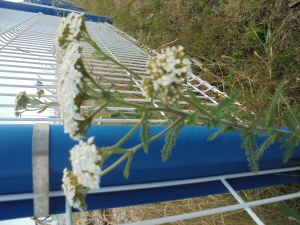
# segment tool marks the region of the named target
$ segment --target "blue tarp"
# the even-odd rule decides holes
[[[54,6],[54,7],[67,9],[79,11],[84,11],[84,9],[77,6],[72,3],[69,2],[65,0],[58,0],[60,1],[54,0],[24,0],[24,2],[26,2],[30,3],[43,5],[50,6]]]
[[[31,4],[23,3],[18,3],[0,0],[0,8],[5,8],[15,10],[24,11],[29,12],[36,13],[40,12],[46,15],[61,16],[66,16],[73,11],[71,10],[59,8],[56,8],[49,6]],[[84,14],[85,18],[87,21],[98,22],[106,22],[110,24],[112,24],[112,20],[110,18],[103,16],[99,16],[91,14]]]
[[[164,136],[149,145],[149,153],[145,154],[142,149],[133,156],[129,179],[124,178],[123,173],[126,164],[126,160],[102,178],[101,187],[137,184],[205,177],[228,174],[248,172],[250,171],[244,149],[240,148],[241,139],[237,133],[222,134],[212,142],[206,140],[216,129],[208,130],[204,127],[185,127],[181,132],[169,160],[163,163],[160,152],[164,143]],[[2,124],[0,128],[0,195],[23,193],[32,193],[33,189],[32,180],[32,141],[33,125],[8,125]],[[96,194],[92,194],[87,197],[87,201],[90,210],[95,209],[102,209],[133,205],[150,203],[209,195],[228,192],[220,181],[200,183],[150,189],[149,188],[136,190]],[[64,130],[62,125],[52,125],[50,131],[50,191],[61,190],[63,169],[67,167],[71,170],[69,150],[78,142],[71,140]],[[240,190],[291,183],[300,181],[299,171],[293,176],[275,174],[255,176],[231,179],[227,181],[237,190]],[[92,126],[86,137],[95,136],[95,142],[98,147],[110,146],[114,144],[130,130],[133,126],[115,126]],[[0,202],[0,220],[33,216],[33,200],[28,200],[20,201]],[[285,151],[279,148],[280,143],[272,145],[264,154],[260,160],[260,170],[291,167],[296,165],[289,163],[283,164],[282,159]],[[50,214],[57,214],[65,212],[63,197],[50,198]],[[122,148],[130,148],[140,143],[140,131],[137,132],[123,144]],[[121,157],[117,154],[108,158],[104,164],[104,169]],[[166,127],[160,126],[151,126],[152,134],[156,135]],[[293,157],[300,157],[300,146],[294,150]],[[261,143],[262,138],[258,141]]]

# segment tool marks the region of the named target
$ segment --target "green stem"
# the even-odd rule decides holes
[[[90,74],[86,74],[84,75],[88,77],[88,78],[92,83],[93,84],[102,91],[106,91],[99,85],[97,84],[99,83],[96,83],[92,76],[88,75]]]
[[[146,114],[147,113],[143,112],[142,116],[139,122],[120,140],[118,140],[120,141],[113,146],[109,148],[111,149],[116,149],[120,147],[130,136],[134,133],[143,122],[146,116]]]
[[[129,152],[125,154],[114,163],[110,166],[101,172],[100,176],[102,176],[106,174],[112,170],[125,160],[129,155],[131,152],[134,153],[138,150],[142,148],[143,147],[143,143],[140,144],[132,148],[127,150]],[[180,122],[183,118],[180,118],[175,121],[167,128],[161,132],[150,139],[149,139],[148,143],[150,143],[161,137],[163,135]]]
[[[198,109],[198,111],[202,114],[207,115],[205,116],[211,117],[211,115],[205,110],[200,107],[188,98],[183,95],[181,97],[188,103],[193,106],[197,109]]]
[[[85,37],[84,35],[84,40],[88,43],[97,51],[101,54],[107,59],[111,61],[122,68],[128,72],[136,78],[139,79],[143,79],[140,76],[130,69],[125,66],[119,62],[102,51],[98,46],[90,37]]]
[[[96,98],[101,98],[102,97],[101,93],[99,93],[92,88],[87,84],[84,82],[83,81],[83,85],[86,89],[87,93],[89,93],[93,95],[95,95]],[[101,88],[100,90],[102,91],[104,89]]]
[[[91,115],[90,117],[93,117],[108,105],[112,102],[107,102],[104,104]]]

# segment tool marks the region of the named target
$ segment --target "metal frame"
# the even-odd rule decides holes
[[[239,204],[200,211],[198,212],[189,213],[144,221],[135,222],[131,223],[126,223],[127,225],[132,224],[147,225],[160,224],[199,217],[219,213],[240,209],[245,209],[248,213],[258,225],[262,225],[264,224],[250,208],[251,207],[267,204],[300,197],[300,193],[299,192],[291,194],[260,200],[248,202],[245,203],[231,185],[226,180],[237,178],[255,176],[270,174],[280,173],[285,172],[290,172],[300,170],[300,166],[297,167],[260,171],[256,174],[252,172],[241,173],[224,175],[200,178],[192,179],[181,180],[160,182],[143,184],[128,185],[109,187],[101,187],[100,189],[92,190],[91,189],[90,194],[105,193],[133,190],[150,189],[155,189],[155,188],[172,186],[189,184],[198,183],[203,183],[213,181],[218,181],[222,182],[229,192],[238,200]],[[28,193],[24,194],[0,195],[0,202],[17,201],[24,200],[33,199],[34,195],[33,193]],[[72,211],[67,201],[66,202],[67,225],[71,225],[70,220]],[[63,196],[63,191],[50,191],[49,196],[50,198]]]
[[[53,79],[40,78],[39,80],[54,83],[51,85],[43,87],[53,90],[57,89],[55,85],[58,65],[55,50],[52,43],[58,21],[58,17],[53,24],[46,23],[49,17],[38,13],[10,28],[5,28],[1,27],[0,40],[0,62],[4,62],[0,66],[9,67],[13,69],[0,69],[0,72],[4,72],[12,74],[19,74],[16,76],[0,76],[0,79],[21,80],[33,81],[37,80],[36,76],[52,76]],[[115,192],[125,190],[134,190],[147,188],[154,188],[205,182],[212,181],[220,181],[234,197],[238,200],[239,204],[197,212],[133,223],[128,224],[159,224],[170,222],[239,209],[245,209],[257,224],[264,224],[251,209],[250,207],[300,197],[298,193],[245,203],[228,182],[227,180],[232,178],[254,176],[254,173],[239,173],[212,177],[173,181],[111,187],[104,187],[100,189],[91,191],[91,194]],[[154,55],[158,53],[139,45],[137,41],[108,23],[99,23],[87,22],[87,26],[91,34],[103,51],[110,55],[118,61],[123,63],[136,72],[144,76],[147,74],[145,65],[150,53]],[[130,75],[124,70],[113,65],[109,62],[102,62],[92,59],[90,64],[90,59],[86,59],[86,65],[93,65],[95,76],[101,75],[110,82],[102,82],[102,85],[109,86],[112,82],[122,94],[135,94],[136,98],[124,98],[128,101],[146,102],[150,101],[143,96],[140,85],[140,80],[133,79],[135,90],[122,90],[127,86],[126,82],[130,81]],[[213,96],[227,97],[226,93],[220,91],[215,87],[198,77],[192,74],[185,87],[191,89],[196,93],[200,94],[199,99],[200,101],[204,100],[209,102],[208,106],[216,106],[218,103]],[[0,121],[47,121],[62,122],[64,118],[0,118]],[[30,199],[34,198],[32,193],[25,194],[1,195],[0,202]],[[113,122],[134,123],[138,121],[134,119],[115,119],[101,118],[93,120],[96,122]],[[300,167],[261,171],[256,175],[268,174],[300,170]],[[1,84],[1,87],[36,88],[38,87],[33,85]],[[66,200],[67,225],[71,224],[71,215],[72,211]],[[109,110],[114,111],[120,110],[131,111],[134,109],[125,107],[121,108],[114,107],[110,107]],[[62,191],[53,191],[49,193],[49,197],[55,197],[63,195]],[[149,121],[153,123],[162,123],[166,121],[165,119],[156,119]],[[84,53],[90,53],[91,48],[84,44]],[[0,107],[14,107],[14,104],[0,104]],[[14,96],[10,93],[0,93],[0,96]],[[45,32],[45,24],[50,29]],[[26,65],[22,65],[22,63],[31,64],[30,66]],[[53,105],[52,108],[56,109],[58,106]],[[180,102],[180,104],[188,104],[185,102]],[[25,73],[28,77],[22,77]],[[165,116],[162,112],[161,116]]]

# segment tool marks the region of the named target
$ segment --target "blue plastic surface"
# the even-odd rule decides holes
[[[160,151],[164,142],[164,136],[149,145],[149,153],[145,154],[141,149],[134,155],[129,178],[124,178],[123,172],[126,162],[124,162],[102,178],[101,187],[110,186],[145,183],[203,177],[244,172],[250,172],[244,150],[240,148],[241,139],[235,132],[220,136],[212,142],[208,142],[207,138],[215,129],[209,131],[204,127],[185,127],[181,132],[168,162],[162,163]],[[32,192],[32,177],[31,152],[33,125],[0,125],[0,195]],[[198,184],[185,185],[170,187],[89,195],[87,201],[90,209],[99,209],[157,202],[227,192],[226,188],[218,181]],[[62,172],[65,167],[71,168],[69,160],[69,150],[77,143],[70,139],[68,135],[63,133],[63,127],[59,125],[52,125],[50,131],[50,191],[61,190],[62,178]],[[231,185],[237,190],[297,182],[300,181],[299,177],[295,178],[287,176],[269,175],[258,176],[228,180]],[[99,146],[109,146],[115,143],[133,127],[130,126],[92,126],[86,137],[95,136],[95,143]],[[30,216],[33,215],[33,205],[31,201],[8,202],[0,203],[0,220]],[[279,148],[280,144],[274,144],[265,152],[260,161],[260,170],[290,167],[295,165],[282,163],[284,150]],[[50,199],[50,209],[52,214],[64,212],[64,198],[59,197]],[[121,147],[128,148],[140,143],[139,130]],[[161,126],[151,126],[153,136],[166,128]],[[108,166],[121,156],[115,155],[107,159],[104,167]],[[300,157],[300,150],[297,146],[292,157]]]
[[[59,16],[65,15],[66,16],[73,11],[66,9],[61,10],[59,9],[41,5],[28,4],[24,3],[20,3],[5,1],[0,0],[0,8],[4,8],[21,11],[36,13],[40,12],[46,15]],[[110,24],[112,24],[112,20],[110,18],[102,16],[99,16],[91,14],[84,14],[85,18],[87,21],[98,22],[106,22]]]
[[[24,0],[24,2],[32,3],[41,5],[52,6],[60,8],[68,9],[73,10],[80,11],[84,11],[84,9],[73,4],[65,0],[58,0],[60,1],[54,0]]]

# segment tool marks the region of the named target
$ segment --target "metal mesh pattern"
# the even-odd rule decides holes
[[[58,111],[59,107],[55,102],[55,96],[56,82],[59,75],[58,70],[59,63],[62,59],[63,55],[56,53],[53,44],[53,40],[60,21],[60,17],[49,16],[38,14],[31,14],[30,18],[27,13],[27,19],[16,24],[5,32],[1,33],[0,46],[1,46],[0,55],[0,96],[10,100],[11,101],[1,102],[0,107],[13,108],[15,95],[20,92],[26,90],[26,92],[35,96],[36,89],[42,88],[46,90],[46,97],[54,99],[53,103],[48,111],[40,115],[35,114],[31,115],[27,112],[20,118],[8,117],[0,118],[0,121],[51,121],[62,122]],[[149,55],[157,55],[158,53],[144,46],[139,45],[135,39],[127,35],[108,23],[103,23],[87,22],[87,27],[91,36],[102,50],[116,60],[129,68],[142,77],[148,76],[146,66]],[[148,103],[158,107],[160,100],[155,100],[150,103],[150,99],[145,98],[140,86],[141,80],[136,79],[123,69],[109,61],[98,60],[90,56],[93,50],[87,43],[82,43],[84,47],[84,52],[85,62],[87,70],[91,72],[95,79],[100,82],[101,86],[109,89],[113,92],[116,90],[121,93],[126,101],[138,103]],[[192,74],[191,79],[185,82],[184,87],[184,96],[189,97],[185,89],[189,88],[196,94],[200,102],[205,103],[209,108],[218,105],[216,98],[218,99],[227,95],[200,78]],[[93,122],[124,123],[131,123],[139,121],[133,117],[135,108],[126,107],[117,107],[111,106],[101,115]],[[166,115],[162,112],[157,112],[154,116],[152,123],[160,123],[166,121]],[[84,116],[85,111],[95,106],[95,102],[89,101],[82,106],[82,115]],[[185,101],[180,101],[179,104],[184,111],[191,111],[189,106]],[[116,112],[122,112],[120,116],[112,118],[112,114],[116,114]],[[7,13],[13,10],[6,10],[0,9]],[[43,105],[33,106],[40,109]],[[19,20],[24,18],[24,14]]]

